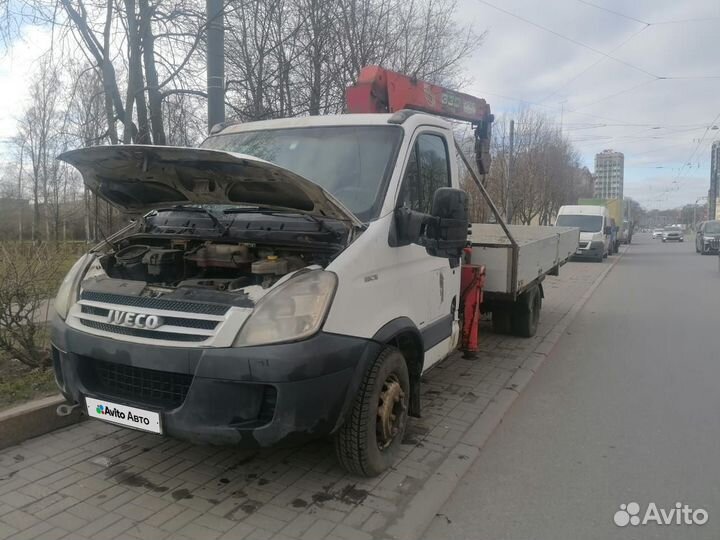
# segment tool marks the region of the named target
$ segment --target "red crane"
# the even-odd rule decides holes
[[[488,174],[490,165],[490,148],[491,126],[494,119],[489,106],[485,100],[423,81],[376,66],[362,67],[356,83],[346,89],[346,102],[349,113],[392,113],[405,109],[411,109],[471,123],[474,127],[476,163],[480,174]]]

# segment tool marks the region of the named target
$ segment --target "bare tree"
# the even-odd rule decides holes
[[[17,141],[21,148],[23,156],[27,155],[29,163],[33,209],[32,237],[33,241],[40,236],[40,226],[44,216],[46,228],[45,237],[49,237],[50,221],[46,211],[50,192],[55,189],[60,175],[58,165],[54,158],[57,152],[61,137],[62,114],[59,108],[59,99],[62,93],[60,80],[57,69],[51,58],[46,56],[40,63],[39,70],[29,89],[30,104],[20,121],[20,133]]]

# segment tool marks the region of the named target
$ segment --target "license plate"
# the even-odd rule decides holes
[[[102,400],[86,397],[85,399],[88,416],[108,422],[144,431],[161,434],[162,432],[160,417],[159,413],[125,405],[118,404]]]

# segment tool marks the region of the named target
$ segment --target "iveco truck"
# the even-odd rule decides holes
[[[202,443],[256,447],[296,444],[311,438],[334,436],[337,458],[346,469],[360,475],[377,475],[393,463],[410,416],[419,416],[421,375],[457,349],[467,305],[461,285],[461,269],[486,257],[496,275],[492,308],[507,321],[506,331],[532,336],[539,316],[544,275],[556,271],[577,247],[578,229],[536,228],[516,240],[504,223],[468,235],[467,196],[461,189],[452,125],[440,116],[471,120],[475,127],[477,166],[482,174],[489,165],[490,109],[484,101],[374,67],[364,70],[360,82],[348,91],[349,114],[218,125],[200,147],[108,146],[69,151],[60,158],[78,168],[91,191],[137,219],[78,260],[64,280],[56,297],[52,339],[55,374],[64,396],[90,417],[132,428]]]

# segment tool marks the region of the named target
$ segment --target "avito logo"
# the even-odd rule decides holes
[[[677,502],[674,507],[667,510],[663,508],[659,508],[654,502],[649,503],[641,518],[641,506],[636,502],[631,502],[627,504],[621,504],[618,511],[615,513],[613,518],[616,525],[620,527],[624,527],[628,525],[637,526],[652,523],[659,525],[704,525],[708,520],[708,512],[702,508],[694,509],[688,505],[681,502]]]
[[[126,418],[126,414],[120,410],[115,408],[111,408],[100,404],[96,408],[97,413],[117,418],[124,419]]]

